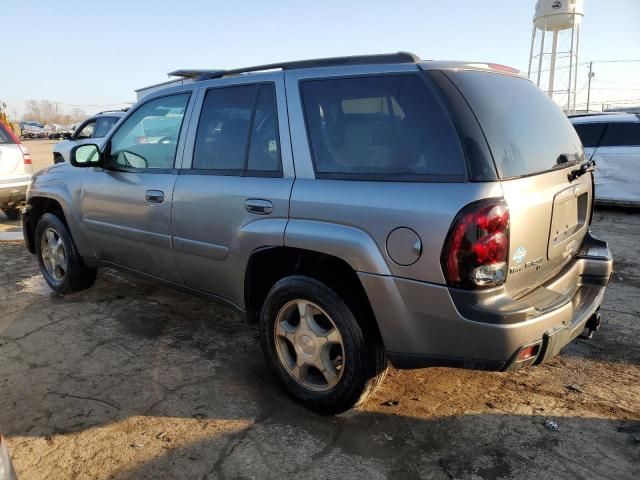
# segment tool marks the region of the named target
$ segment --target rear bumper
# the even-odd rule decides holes
[[[418,368],[430,366],[446,366],[490,370],[507,370],[547,360],[582,332],[587,322],[599,309],[612,271],[613,263],[607,244],[587,235],[580,253],[552,279],[521,298],[511,299],[501,287],[480,293],[451,289],[444,286],[397,278],[361,273],[360,277],[370,299],[390,359],[396,368]],[[538,355],[525,362],[516,362],[517,356],[521,349],[530,345],[539,345]]]
[[[23,203],[25,202],[27,188],[32,177],[28,174],[27,176],[14,178],[0,179],[0,207],[9,207]]]

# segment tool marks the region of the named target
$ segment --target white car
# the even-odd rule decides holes
[[[625,113],[598,114],[578,115],[570,118],[584,146],[586,159],[594,161],[596,166],[594,178],[596,186],[595,193],[596,202],[603,204],[626,206],[640,206],[640,115]]]
[[[17,480],[17,476],[6,448],[4,439],[0,432],[0,480]]]
[[[31,157],[26,147],[22,144],[17,136],[4,124],[0,121],[0,208],[10,220],[17,220],[19,217],[19,208],[25,202],[27,188],[30,182],[33,173],[33,169]]]
[[[72,148],[78,145],[89,143],[101,145],[106,135],[117,122],[125,115],[125,111],[122,110],[118,111],[113,111],[101,112],[87,119],[76,128],[70,139],[62,141],[54,145],[53,150],[54,163],[60,163],[64,161],[69,161],[69,156]]]

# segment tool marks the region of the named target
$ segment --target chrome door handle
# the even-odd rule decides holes
[[[147,202],[154,203],[162,203],[164,200],[164,192],[157,190],[147,190],[145,193],[145,198]]]
[[[250,213],[261,215],[267,215],[273,212],[273,207],[272,202],[262,199],[247,199],[245,202],[245,206],[246,210]]]

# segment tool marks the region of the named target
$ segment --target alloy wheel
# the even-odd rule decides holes
[[[52,228],[47,228],[41,237],[40,250],[44,266],[48,273],[55,281],[60,282],[64,280],[67,270],[68,262],[67,255],[64,243],[59,234]]]
[[[336,325],[329,315],[316,304],[308,300],[296,299],[285,304],[278,312],[274,326],[274,337],[278,358],[289,374],[300,384],[309,390],[322,392],[330,390],[336,386],[340,380],[344,371],[345,363],[345,357],[343,339]]]

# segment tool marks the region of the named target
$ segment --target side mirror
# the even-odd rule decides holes
[[[76,167],[98,167],[102,166],[102,158],[98,146],[94,144],[84,144],[72,148],[70,156],[70,163]]]

